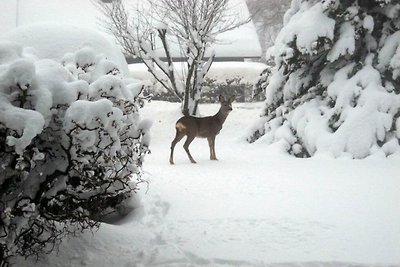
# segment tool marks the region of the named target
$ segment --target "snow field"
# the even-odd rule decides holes
[[[170,140],[159,144],[155,139],[162,140],[161,133],[167,131],[161,122],[153,124],[153,155],[158,154],[157,158],[150,156],[146,163],[151,166],[155,159],[158,166],[155,174],[151,167],[147,170],[154,176],[152,189],[160,193],[162,200],[170,199],[171,206],[166,221],[173,225],[175,221],[180,221],[179,227],[171,227],[183,242],[183,247],[200,252],[201,258],[220,258],[241,261],[261,262],[322,261],[339,261],[366,263],[395,263],[399,253],[400,232],[395,228],[393,222],[400,223],[398,201],[399,185],[397,170],[394,160],[358,161],[323,159],[294,159],[279,152],[278,148],[264,146],[260,144],[252,146],[237,140],[250,121],[260,112],[250,104],[237,104],[216,141],[216,151],[219,162],[209,161],[207,140],[196,139],[192,144],[190,150],[198,165],[191,165],[182,147],[184,141],[178,144],[175,150],[175,165],[168,169],[169,142],[173,139],[174,129],[169,130]],[[210,105],[203,113],[207,115],[217,111],[218,105]],[[155,104],[164,111],[158,117],[170,113],[163,105],[171,106],[161,102]],[[174,124],[173,119],[165,118],[169,125]],[[155,177],[161,177],[160,181],[154,181]],[[385,249],[374,251],[378,247]]]
[[[191,143],[190,150],[198,164],[190,163],[182,147],[183,139],[175,148],[175,165],[171,166],[168,161],[170,143],[175,135],[174,124],[179,117],[179,104],[153,101],[143,108],[142,118],[153,118],[151,153],[146,159],[145,167],[149,188],[143,183],[138,196],[141,201],[136,213],[117,225],[103,224],[95,234],[86,233],[80,238],[74,238],[62,244],[58,255],[51,255],[39,266],[244,266],[400,266],[400,187],[398,158],[354,160],[324,158],[296,159],[283,154],[279,143],[269,146],[263,144],[249,145],[240,138],[254,117],[258,115],[261,104],[234,104],[234,110],[229,116],[216,142],[216,151],[219,161],[210,161],[207,140],[197,139]],[[204,117],[217,111],[218,104],[201,105],[201,113]],[[30,266],[25,262],[19,262],[18,266]]]

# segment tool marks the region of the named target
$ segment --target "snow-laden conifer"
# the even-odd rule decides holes
[[[310,156],[320,153],[328,153],[334,157],[345,156],[353,158],[364,158],[373,154],[389,156],[400,151],[399,140],[400,91],[399,87],[400,59],[400,43],[399,4],[394,1],[385,1],[293,0],[291,7],[286,13],[284,19],[284,26],[276,39],[275,44],[268,52],[275,65],[270,72],[266,72],[258,84],[265,90],[266,96],[265,108],[248,139],[251,143],[261,139],[269,143],[280,142],[288,152],[297,156]]]

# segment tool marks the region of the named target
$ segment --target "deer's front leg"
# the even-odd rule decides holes
[[[210,160],[217,160],[215,152],[215,136],[214,136],[206,138],[208,139],[208,140],[210,151]]]

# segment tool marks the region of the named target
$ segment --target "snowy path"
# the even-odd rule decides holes
[[[216,150],[219,161],[209,161],[207,141],[198,139],[191,144],[191,151],[198,164],[191,164],[182,148],[183,141],[176,146],[175,166],[168,164],[169,145],[174,135],[174,127],[178,105],[159,102],[153,102],[145,108],[145,116],[158,116],[153,126],[152,153],[145,161],[146,176],[150,183],[149,191],[145,194],[145,187],[140,193],[144,214],[136,219],[131,218],[121,225],[103,225],[95,236],[86,233],[81,239],[74,239],[62,245],[59,255],[50,257],[42,266],[274,266],[400,266],[400,167],[398,159],[372,159],[360,161],[323,159],[294,159],[279,153],[273,148],[262,145],[249,145],[238,140],[246,125],[260,112],[251,105],[237,105],[217,139]],[[218,109],[216,105],[203,106],[203,114],[209,114]]]

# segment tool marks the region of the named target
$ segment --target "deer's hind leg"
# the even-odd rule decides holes
[[[183,146],[189,158],[192,163],[196,163],[196,162],[193,158],[190,153],[189,148],[190,143],[194,140],[195,136],[193,135],[187,135],[187,138],[184,144],[184,146]]]
[[[171,149],[170,156],[170,160],[169,158],[170,164],[174,164],[173,157],[174,150],[175,146],[185,135],[185,134],[181,132],[177,129],[176,130],[176,135],[173,141],[172,141],[170,149]]]

